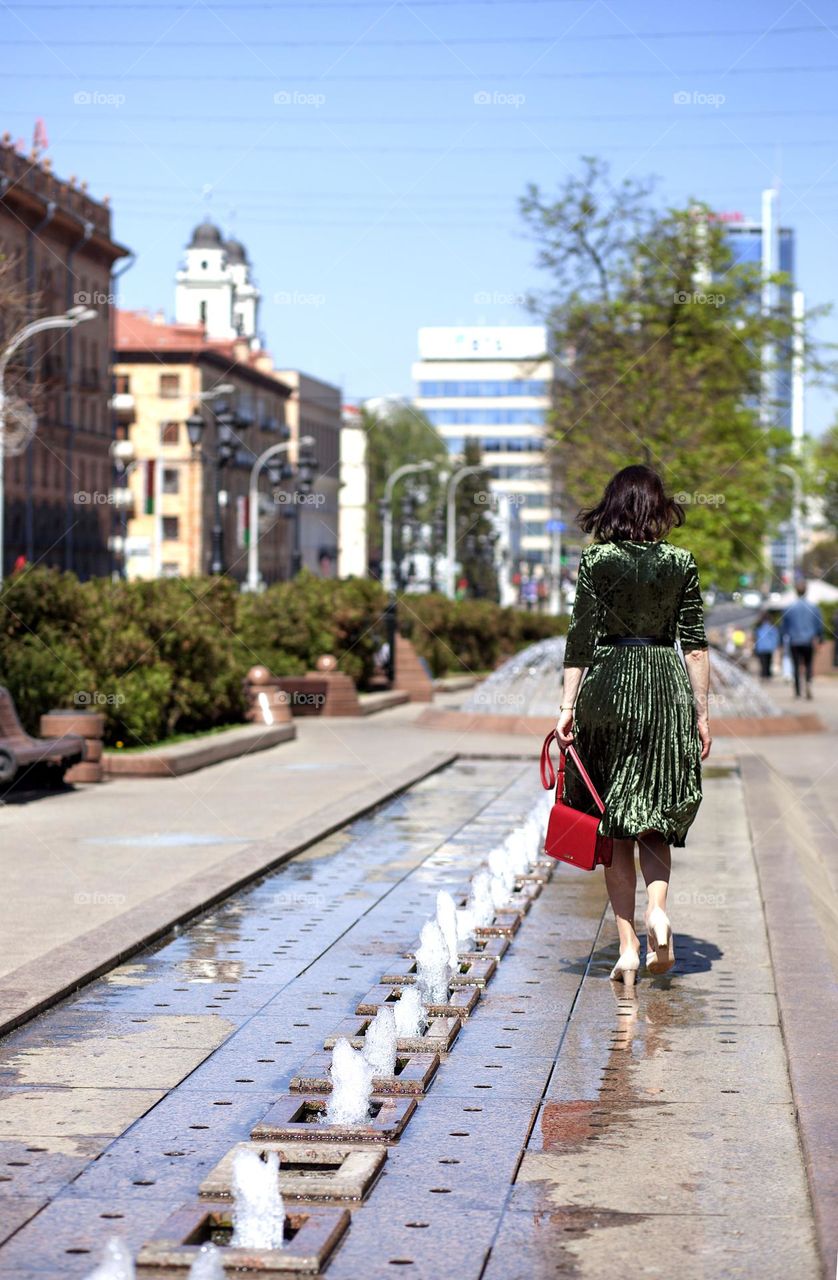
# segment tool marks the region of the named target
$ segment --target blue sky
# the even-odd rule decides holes
[[[782,220],[797,229],[799,282],[810,305],[833,300],[838,282],[837,19],[832,5],[781,0],[706,0],[700,5],[644,0],[469,0],[268,3],[95,0],[88,4],[35,2],[0,9],[0,39],[5,52],[0,127],[30,141],[36,117],[45,119],[55,172],[86,179],[94,196],[111,195],[116,236],[138,254],[120,289],[123,305],[173,311],[173,276],[192,227],[207,213],[246,244],[264,297],[260,326],[278,364],[299,368],[342,384],[347,399],[411,391],[410,369],[420,325],[528,322],[518,298],[539,283],[534,248],[517,213],[517,199],[530,179],[549,192],[589,153],[607,157],[616,174],[659,175],[661,199],[680,204],[693,195],[721,209],[758,217],[761,189],[780,180]],[[809,430],[818,432],[835,418],[834,396],[813,388],[807,398]],[[838,316],[820,326],[823,339],[838,340]]]

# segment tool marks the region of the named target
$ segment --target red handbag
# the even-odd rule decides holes
[[[586,870],[594,870],[597,865],[611,866],[613,850],[612,838],[599,834],[599,817],[574,809],[563,801],[566,754],[570,755],[601,815],[605,813],[605,807],[573,746],[560,750],[558,774],[550,757],[550,747],[553,740],[559,741],[555,729],[547,735],[542,748],[540,766],[542,784],[546,790],[556,786],[556,797],[549,816],[544,851],[549,856]]]

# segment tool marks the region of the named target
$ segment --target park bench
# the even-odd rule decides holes
[[[26,733],[21,724],[12,697],[6,688],[0,686],[0,784],[12,781],[19,770],[36,765],[48,765],[60,770],[61,774],[72,765],[84,760],[86,751],[84,739],[79,735],[69,733],[55,738],[35,738]]]

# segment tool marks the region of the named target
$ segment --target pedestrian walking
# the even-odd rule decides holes
[[[805,598],[806,584],[805,580],[798,580],[795,585],[797,600],[785,610],[782,616],[780,630],[789,647],[793,670],[795,697],[802,697],[801,670],[805,677],[805,697],[812,699],[813,660],[815,649],[824,636],[823,620],[819,608]]]
[[[761,679],[769,681],[772,677],[772,666],[774,654],[781,644],[780,630],[770,613],[765,612],[760,617],[755,628],[753,650],[759,661]]]
[[[634,925],[636,881],[635,843],[647,891],[646,966],[651,974],[666,973],[674,963],[674,941],[666,907],[671,871],[671,846],[682,847],[701,802],[701,761],[709,755],[711,744],[708,710],[709,659],[698,573],[692,553],[665,540],[671,529],[684,523],[684,509],[665,493],[661,478],[651,467],[636,465],[621,470],[610,480],[598,505],[580,513],[581,528],[595,540],[582,554],[565,654],[563,698],[555,732],[563,749],[572,742],[605,805],[599,832],[613,838],[613,857],[604,875],[619,934],[620,955],[610,977],[633,987],[639,964],[639,941]],[[567,760],[565,801],[574,808],[598,814],[572,759]],[[675,648],[676,637],[685,656],[682,662]]]

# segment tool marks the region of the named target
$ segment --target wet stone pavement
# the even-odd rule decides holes
[[[642,981],[631,999],[607,981],[617,951],[601,878],[560,867],[534,903],[404,1131],[327,1268],[334,1280],[395,1276],[498,1280],[564,1276],[788,1276],[809,1280],[819,1272],[754,864],[736,771],[715,768],[706,781],[706,800],[687,849],[678,851],[671,903],[678,961],[673,977]],[[168,941],[142,954],[0,1041],[0,1277],[86,1276],[110,1234],[124,1235],[134,1253],[288,1091],[293,1077],[416,940],[440,888],[461,891],[493,845],[525,816],[537,793],[531,760],[461,760],[291,861]]]

